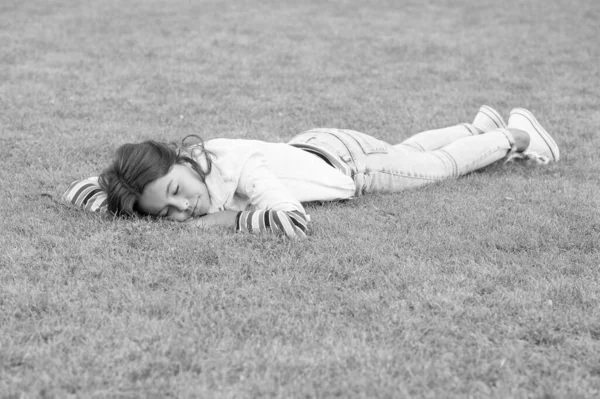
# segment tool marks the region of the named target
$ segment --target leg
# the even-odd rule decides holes
[[[356,188],[355,195],[377,192],[387,193],[420,186],[443,179],[454,178],[481,168],[505,157],[514,146],[513,138],[507,129],[500,129],[480,135],[461,138],[437,150],[431,151],[418,151],[408,146],[394,146],[357,131],[334,129],[315,129],[300,134],[291,140],[293,144],[308,143],[315,147],[324,149],[326,153],[333,153],[348,169],[348,174],[353,178]]]
[[[356,188],[355,195],[376,192],[395,192],[445,179],[458,177],[486,166],[507,156],[512,157],[523,152],[531,157],[537,155],[539,164],[559,161],[559,150],[557,144],[529,111],[518,108],[511,112],[508,128],[500,128],[493,130],[492,123],[497,127],[505,123],[500,119],[476,118],[473,125],[479,128],[483,126],[492,131],[474,136],[468,135],[433,151],[422,151],[407,145],[391,145],[359,132],[336,129],[316,129],[305,132],[293,138],[291,143],[309,145],[318,152],[322,148],[325,155],[333,154],[333,164],[337,168],[353,178]],[[485,127],[483,122],[489,122]]]
[[[432,151],[443,147],[457,140],[471,136],[478,135],[480,132],[472,124],[461,124],[450,127],[426,131],[416,134],[399,144],[395,145],[395,147],[408,147],[418,151]]]
[[[506,124],[498,112],[489,106],[483,105],[480,108],[472,124],[465,123],[450,127],[423,132],[411,137],[397,146],[408,146],[419,151],[432,151],[443,147],[459,139],[487,132],[492,130],[506,128]]]
[[[532,159],[537,163],[544,164],[558,161],[560,157],[559,147],[552,137],[527,109],[517,108],[511,111],[508,128],[500,128],[484,134],[460,139],[441,148],[433,151],[420,153],[422,156],[407,157],[408,164],[402,167],[412,175],[418,175],[437,179],[454,178],[479,169],[505,157],[510,154],[508,159],[521,157]],[[383,185],[373,185],[374,189],[386,188],[385,182]],[[422,185],[427,183],[415,181],[412,186]]]
[[[369,155],[364,156],[364,168],[354,175],[355,183],[361,193],[380,192],[396,192],[404,189],[417,187],[441,180],[458,177],[489,165],[505,157],[514,147],[514,141],[509,131],[505,129],[499,129],[480,135],[461,138],[439,149],[432,151],[417,152],[406,147],[392,146],[387,154]]]

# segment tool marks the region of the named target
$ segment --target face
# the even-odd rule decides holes
[[[183,221],[192,217],[205,215],[208,211],[210,203],[210,199],[206,184],[202,181],[197,173],[187,163],[174,165],[166,175],[157,179],[146,185],[138,202],[138,207],[143,213],[176,221]]]

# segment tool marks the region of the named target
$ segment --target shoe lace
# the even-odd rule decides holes
[[[512,152],[508,154],[505,160],[505,163],[510,162],[517,160],[521,160],[526,162],[530,162],[542,165],[550,164],[550,158],[546,156],[538,154],[538,153],[530,151],[531,152]]]

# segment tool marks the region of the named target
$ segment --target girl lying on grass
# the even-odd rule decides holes
[[[392,193],[473,172],[502,159],[527,158],[543,164],[559,161],[558,145],[529,111],[519,108],[512,110],[507,125],[499,114],[489,106],[482,106],[473,122],[420,133],[394,146],[357,131],[334,129],[313,129],[297,135],[288,144],[241,139],[217,139],[192,143],[184,139],[180,146],[150,141],[137,144],[125,144],[118,149],[112,165],[105,170],[98,179],[99,187],[87,192],[82,182],[74,182],[64,196],[67,200],[80,206],[90,206],[83,201],[93,197],[112,213],[119,215],[147,215],[204,226],[221,225],[240,231],[260,232],[271,231],[291,237],[305,237],[309,219],[301,202],[340,200],[370,193]]]

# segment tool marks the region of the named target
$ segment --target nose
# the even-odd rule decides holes
[[[172,205],[178,210],[182,212],[186,211],[189,207],[189,201],[186,199],[182,199],[178,200],[173,202],[176,202]]]

